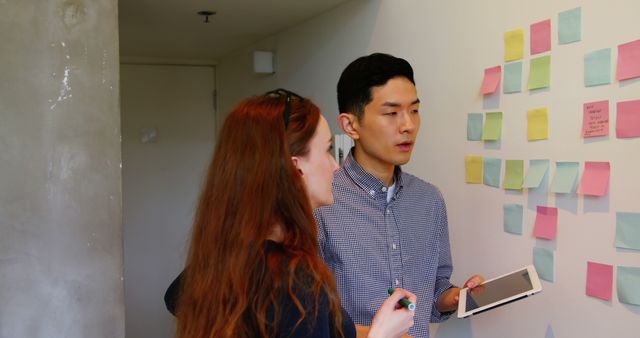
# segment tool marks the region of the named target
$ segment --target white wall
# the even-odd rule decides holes
[[[0,337],[67,338],[101,337],[108,338],[124,338],[124,304],[122,276],[121,175],[117,0],[84,1],[80,0],[0,1],[0,178]]]
[[[277,74],[258,78],[251,74],[250,47],[222,59],[219,68],[219,83],[222,96],[221,117],[241,98],[280,86],[299,92],[317,102],[337,133],[335,88],[341,69],[355,57],[377,51],[388,52],[408,59],[414,67],[419,94],[422,102],[422,129],[412,161],[405,169],[439,186],[448,202],[452,246],[455,268],[453,280],[461,284],[470,274],[479,273],[491,277],[532,262],[532,251],[535,246],[555,249],[557,259],[556,283],[543,282],[544,292],[531,298],[466,320],[453,319],[434,329],[436,337],[637,337],[640,327],[640,307],[620,304],[615,295],[610,303],[585,296],[586,261],[590,260],[615,265],[640,266],[640,252],[614,248],[616,211],[640,212],[637,196],[640,191],[638,149],[640,139],[620,140],[615,138],[615,101],[640,98],[640,80],[585,89],[582,75],[584,54],[602,48],[612,48],[612,60],[616,60],[617,45],[640,38],[640,28],[636,13],[640,12],[640,3],[636,1],[519,0],[463,1],[380,0],[376,1],[352,1],[299,26],[276,35],[253,47],[274,49],[278,59]],[[479,185],[464,184],[464,156],[470,154],[525,160],[543,158],[561,161],[611,161],[612,167],[609,195],[601,198],[559,197],[544,190],[515,193]],[[523,78],[528,76],[528,25],[545,19],[552,19],[552,63],[551,88],[531,94],[526,90],[519,94],[495,95],[486,100],[478,95],[484,68],[503,64],[503,33],[516,28],[525,28],[527,49]],[[503,138],[498,146],[466,141],[466,113],[499,110],[504,112]],[[610,137],[587,142],[580,138],[582,103],[610,99]],[[534,239],[532,231],[536,205],[559,206],[559,237],[551,242]],[[557,42],[557,16],[560,11],[582,6],[582,42],[559,46]],[[550,111],[550,140],[535,142],[526,142],[526,110],[546,105]],[[502,210],[504,203],[519,203],[525,205],[524,236],[507,235],[502,229]],[[552,163],[548,183],[556,170]]]
[[[163,300],[165,290],[183,268],[193,216],[204,175],[213,150],[214,138],[214,109],[213,105],[214,71],[212,67],[145,65],[121,65],[122,103],[123,206],[126,326],[126,336],[130,338],[144,337],[171,338],[175,333],[173,316],[166,310]],[[143,130],[154,128],[158,138],[152,142],[143,143]]]

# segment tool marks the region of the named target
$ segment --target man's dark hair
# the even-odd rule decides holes
[[[413,70],[410,64],[405,60],[388,54],[378,53],[374,53],[367,56],[363,56],[353,61],[345,68],[340,77],[337,87],[338,104],[340,113],[353,113],[358,119],[362,118],[365,106],[372,101],[371,89],[377,86],[381,86],[385,84],[391,79],[397,77],[405,77],[415,85]]]

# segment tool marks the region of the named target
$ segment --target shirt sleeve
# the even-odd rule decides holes
[[[432,308],[431,322],[437,323],[447,320],[454,311],[442,313],[437,309],[436,305],[440,297],[445,291],[454,286],[450,281],[453,268],[450,247],[446,206],[441,194],[439,193],[441,207],[439,211],[440,215],[438,223],[438,227],[440,231],[439,241],[437,244],[439,249],[438,254],[438,267],[435,278],[434,298]]]
[[[321,338],[330,338],[332,330],[330,314],[326,294],[321,296],[317,312],[317,318],[315,315],[316,311],[316,307],[311,295],[307,293],[295,292],[306,312],[305,316],[298,324],[301,314],[290,296],[285,296],[281,309],[281,316],[277,332],[277,337],[282,338],[298,337]]]

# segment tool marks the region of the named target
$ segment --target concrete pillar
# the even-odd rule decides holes
[[[49,338],[124,337],[124,305],[122,273],[121,169],[119,95],[119,72],[117,0],[0,0],[0,338],[45,337]]]

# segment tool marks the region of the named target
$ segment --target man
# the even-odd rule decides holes
[[[401,170],[400,166],[409,161],[420,125],[419,104],[412,69],[407,61],[390,55],[377,53],[359,58],[345,68],[338,83],[339,125],[355,143],[343,166],[336,174],[333,186],[335,204],[317,209],[315,213],[319,228],[320,250],[324,260],[334,273],[344,307],[357,325],[369,325],[376,310],[387,296],[388,287],[402,287],[417,295],[415,326],[408,332],[415,337],[429,337],[429,323],[444,321],[457,308],[459,288],[453,286],[449,280],[452,270],[446,209],[443,197],[436,187]],[[464,285],[474,287],[483,281],[482,276],[473,276]]]

